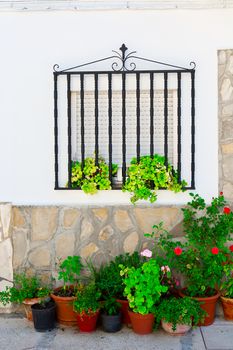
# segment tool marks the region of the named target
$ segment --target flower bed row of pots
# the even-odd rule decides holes
[[[211,204],[207,206],[203,198],[196,194],[191,194],[191,200],[183,210],[185,238],[181,241],[174,240],[165,229],[161,223],[153,227],[153,233],[144,233],[148,240],[148,248],[140,252],[135,251],[132,255],[126,254],[117,256],[111,261],[97,269],[90,260],[84,263],[79,256],[70,256],[59,264],[58,280],[63,282],[61,287],[53,289],[49,284],[45,286],[37,276],[30,277],[25,274],[15,275],[13,287],[8,287],[0,293],[0,301],[4,304],[11,302],[30,304],[37,302],[32,307],[33,319],[36,330],[42,331],[54,328],[56,318],[59,323],[69,325],[78,325],[80,331],[94,331],[99,316],[101,318],[103,329],[108,332],[115,332],[121,330],[121,323],[131,324],[134,331],[139,334],[146,334],[152,332],[153,328],[161,325],[163,329],[171,334],[182,334],[187,331],[193,326],[210,325],[214,322],[216,303],[221,295],[225,319],[233,321],[233,246],[228,243],[233,232],[233,214],[227,204],[222,193],[217,198],[213,198]],[[178,273],[183,275],[184,285],[177,279]],[[40,299],[32,301],[35,297]]]

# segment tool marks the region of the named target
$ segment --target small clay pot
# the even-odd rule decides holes
[[[143,335],[152,333],[153,329],[154,319],[154,315],[152,314],[148,314],[144,315],[137,313],[135,313],[129,310],[128,312],[131,320],[132,326],[133,331],[138,334]]]
[[[224,318],[229,321],[233,321],[233,299],[231,298],[227,298],[222,296],[220,297],[223,309],[224,314]]]
[[[55,301],[56,305],[57,315],[57,319],[59,323],[65,325],[72,326],[76,325],[76,322],[77,316],[73,309],[73,303],[75,299],[76,301],[76,297],[73,296],[67,297],[60,296],[55,294],[51,294],[51,298]],[[54,290],[55,293],[59,291],[61,287]]]
[[[31,311],[31,306],[40,302],[41,300],[41,298],[28,298],[23,301],[24,308],[26,315],[26,316],[29,321],[32,321],[33,320],[32,309]]]
[[[191,326],[189,325],[181,324],[177,324],[176,326],[176,330],[173,330],[172,327],[172,323],[164,322],[166,321],[162,320],[161,323],[163,329],[168,333],[173,336],[178,336],[185,335],[191,328]]]
[[[81,315],[76,313],[76,318],[78,327],[81,332],[87,332],[87,333],[95,331],[99,314],[99,311],[96,312],[89,315],[85,314],[83,314]]]

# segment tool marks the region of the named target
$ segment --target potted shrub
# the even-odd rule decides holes
[[[151,259],[144,263],[140,267],[136,268],[134,267],[128,268],[121,265],[121,275],[124,276],[124,281],[123,279],[125,285],[124,294],[127,298],[129,302],[129,314],[134,332],[138,334],[147,334],[152,332],[154,320],[154,315],[156,311],[156,303],[160,300],[161,294],[166,292],[168,288],[161,285],[160,276],[160,268],[155,259]]]
[[[71,184],[72,188],[81,188],[85,193],[90,194],[95,194],[99,190],[107,190],[111,189],[111,183],[109,179],[109,167],[103,157],[99,157],[98,161],[98,165],[95,164],[95,158],[89,157],[84,160],[84,165],[78,161],[72,161],[72,167]],[[112,175],[114,176],[117,172],[118,167],[117,164],[112,164]]]
[[[81,258],[78,256],[68,256],[59,266],[58,276],[58,280],[63,280],[63,286],[56,288],[51,295],[52,299],[55,301],[57,309],[57,318],[60,323],[67,325],[76,325],[76,315],[73,310],[73,302],[76,298],[77,291],[80,287],[80,276],[81,270],[83,266],[81,262]]]
[[[211,203],[208,207],[203,199],[197,194],[190,193],[192,200],[188,203],[186,208],[183,208],[184,221],[183,222],[186,242],[173,241],[172,237],[167,233],[162,233],[156,242],[155,247],[156,254],[164,253],[170,265],[174,267],[178,272],[182,273],[185,279],[185,289],[179,293],[183,296],[187,295],[195,298],[199,300],[203,309],[207,312],[203,325],[207,326],[213,323],[215,314],[216,303],[219,297],[219,284],[222,278],[224,264],[227,259],[228,249],[225,244],[233,231],[233,215],[226,203],[222,193],[218,198],[213,198]],[[156,237],[155,232],[152,232],[151,237]]]
[[[165,157],[156,154],[152,157],[148,155],[144,156],[141,156],[138,163],[137,158],[132,158],[130,166],[127,173],[128,177],[127,178],[124,186],[122,191],[127,191],[132,193],[131,201],[134,205],[139,199],[148,200],[152,203],[157,200],[157,196],[156,191],[161,188],[171,190],[175,192],[183,191],[187,184],[183,179],[180,183],[178,179],[178,174],[170,164],[166,164]]]
[[[81,332],[91,332],[95,330],[98,317],[99,313],[100,305],[99,299],[101,294],[97,289],[94,283],[90,283],[89,285],[85,286],[80,290],[76,294],[77,297],[73,304],[74,310],[76,313],[77,324]]]
[[[233,267],[232,263],[227,263],[229,264],[224,265],[224,275],[222,283],[220,289],[221,295],[220,299],[222,304],[224,314],[224,318],[227,320],[233,321]],[[233,245],[231,245],[230,247],[231,253],[233,250]]]
[[[122,326],[122,322],[121,320],[122,316],[120,311],[121,307],[121,304],[117,302],[115,298],[109,298],[103,302],[101,309],[102,309],[101,317],[103,329],[105,332],[109,332],[113,333],[118,331],[120,330]]]
[[[120,275],[121,268],[118,266],[123,265],[126,267],[139,267],[144,260],[137,251],[130,255],[127,253],[116,256],[114,259],[107,264],[100,267],[98,270],[89,264],[92,274],[92,278],[93,278],[98,289],[101,293],[101,298],[103,301],[111,298],[115,298],[121,305],[122,320],[124,324],[130,326],[131,322],[128,313],[128,309],[129,305],[128,301],[124,295],[124,289],[123,276]]]
[[[43,297],[40,302],[35,304],[31,306],[33,318],[34,327],[36,331],[41,332],[49,331],[53,329],[54,329],[56,321],[56,306],[54,301],[48,296],[47,297]]]
[[[172,335],[183,335],[190,330],[192,326],[197,326],[201,322],[205,315],[205,311],[201,307],[199,302],[189,297],[180,298],[170,297],[162,300],[158,307],[156,311],[156,320],[158,323],[161,322],[162,328],[167,332]]]
[[[24,305],[25,312],[28,320],[32,320],[32,315],[31,306],[34,304],[39,302],[43,297],[48,295],[48,287],[41,287],[43,284],[38,276],[28,276],[24,273],[19,274],[15,274],[13,282],[13,286],[7,286],[5,290],[0,292],[0,302],[4,305],[11,303],[16,303]]]

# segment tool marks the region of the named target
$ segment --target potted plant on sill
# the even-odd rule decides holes
[[[150,260],[142,264],[142,266],[137,268],[134,267],[128,268],[121,265],[121,276],[124,276],[124,281],[123,279],[125,285],[124,294],[127,298],[129,302],[129,315],[132,323],[132,327],[135,333],[140,334],[148,334],[152,332],[154,321],[154,315],[156,312],[156,303],[158,303],[162,293],[164,293],[169,289],[165,286],[161,285],[160,276],[160,268],[155,259],[150,259]]]
[[[0,292],[0,302],[4,305],[11,303],[23,304],[24,306],[25,312],[28,320],[32,321],[32,315],[31,306],[34,304],[39,302],[43,297],[48,295],[49,291],[47,287],[42,285],[43,284],[38,276],[27,276],[24,272],[19,274],[15,274],[13,281],[13,286],[7,286],[5,290]]]
[[[156,319],[157,323],[161,323],[163,329],[168,333],[172,335],[183,335],[189,331],[193,326],[197,326],[203,319],[206,313],[201,307],[199,302],[189,297],[179,298],[173,297],[162,299],[156,311]]]
[[[173,241],[172,236],[167,233],[162,233],[156,242],[155,247],[156,254],[163,254],[169,262],[170,266],[173,266],[178,272],[182,273],[185,279],[185,288],[179,294],[193,297],[201,302],[201,306],[207,313],[203,325],[207,326],[214,322],[216,303],[219,297],[219,284],[222,278],[224,264],[227,259],[228,249],[225,244],[233,231],[233,215],[229,207],[226,206],[226,202],[222,194],[217,198],[213,198],[211,203],[208,207],[203,199],[197,194],[190,193],[192,200],[187,205],[187,207],[183,208],[184,222],[185,242]],[[150,236],[155,238],[155,231]]]
[[[171,190],[177,192],[184,191],[184,188],[187,184],[183,179],[180,183],[178,180],[178,173],[174,169],[170,163],[166,164],[165,157],[156,154],[153,156],[141,156],[138,163],[137,158],[132,158],[130,166],[127,173],[128,177],[127,178],[124,186],[122,191],[127,191],[132,193],[131,201],[134,205],[139,199],[148,200],[152,203],[157,200],[157,196],[156,191],[161,188]]]
[[[121,308],[121,304],[117,302],[115,298],[109,298],[103,302],[101,309],[102,309],[101,317],[103,330],[106,332],[114,333],[119,331],[121,329],[122,325],[122,321]]]
[[[224,275],[222,283],[220,289],[221,295],[220,300],[221,298],[222,308],[223,306],[224,317],[226,320],[233,321],[233,260],[225,265],[224,266]],[[233,252],[233,245],[230,246],[230,251]]]
[[[77,324],[81,332],[93,332],[96,328],[97,321],[99,313],[100,307],[100,303],[99,299],[101,294],[97,289],[94,283],[90,283],[82,288],[81,290],[77,291],[76,298],[73,305],[75,313],[76,311],[76,316]]]
[[[98,190],[111,190],[111,183],[109,179],[109,167],[103,157],[99,157],[98,161],[98,165],[95,164],[95,158],[89,157],[84,160],[84,165],[78,161],[72,161],[72,167],[71,184],[72,188],[81,188],[85,193],[90,194],[96,194]],[[112,164],[112,176],[116,175],[118,168],[118,164]]]
[[[126,253],[117,256],[111,261],[107,264],[102,266],[97,270],[92,264],[88,264],[91,271],[92,277],[98,289],[101,293],[101,299],[104,301],[110,298],[115,298],[117,302],[121,304],[122,322],[130,327],[131,323],[128,313],[129,304],[128,301],[124,295],[124,289],[123,276],[120,275],[121,268],[118,266],[123,265],[126,267],[134,267],[136,268],[142,265],[142,264],[145,259],[140,256],[138,252],[134,252],[133,254]]]
[[[81,288],[80,279],[81,270],[83,266],[81,262],[81,258],[78,256],[69,256],[59,265],[58,280],[63,280],[63,286],[56,288],[51,295],[52,299],[55,301],[57,309],[57,318],[59,323],[66,325],[71,325],[71,326],[76,324],[76,315],[73,310],[73,303],[76,298],[76,294],[79,288]]]

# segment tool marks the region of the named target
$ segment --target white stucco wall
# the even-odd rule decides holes
[[[81,191],[54,191],[53,88],[53,80],[52,67],[54,63],[59,63],[61,67],[66,67],[101,57],[108,56],[112,49],[117,49],[124,41],[130,49],[136,49],[142,56],[154,58],[163,61],[185,66],[192,60],[197,63],[196,80],[196,184],[197,192],[209,199],[218,192],[218,138],[217,103],[218,94],[217,79],[217,49],[233,48],[233,9],[208,10],[132,11],[51,12],[0,12],[0,65],[1,69],[0,86],[0,201],[8,201],[18,204],[101,204],[116,203],[129,204],[129,196],[120,191],[102,192],[95,196],[87,196]],[[188,194],[175,195],[161,190],[156,204],[175,204],[187,202]]]

